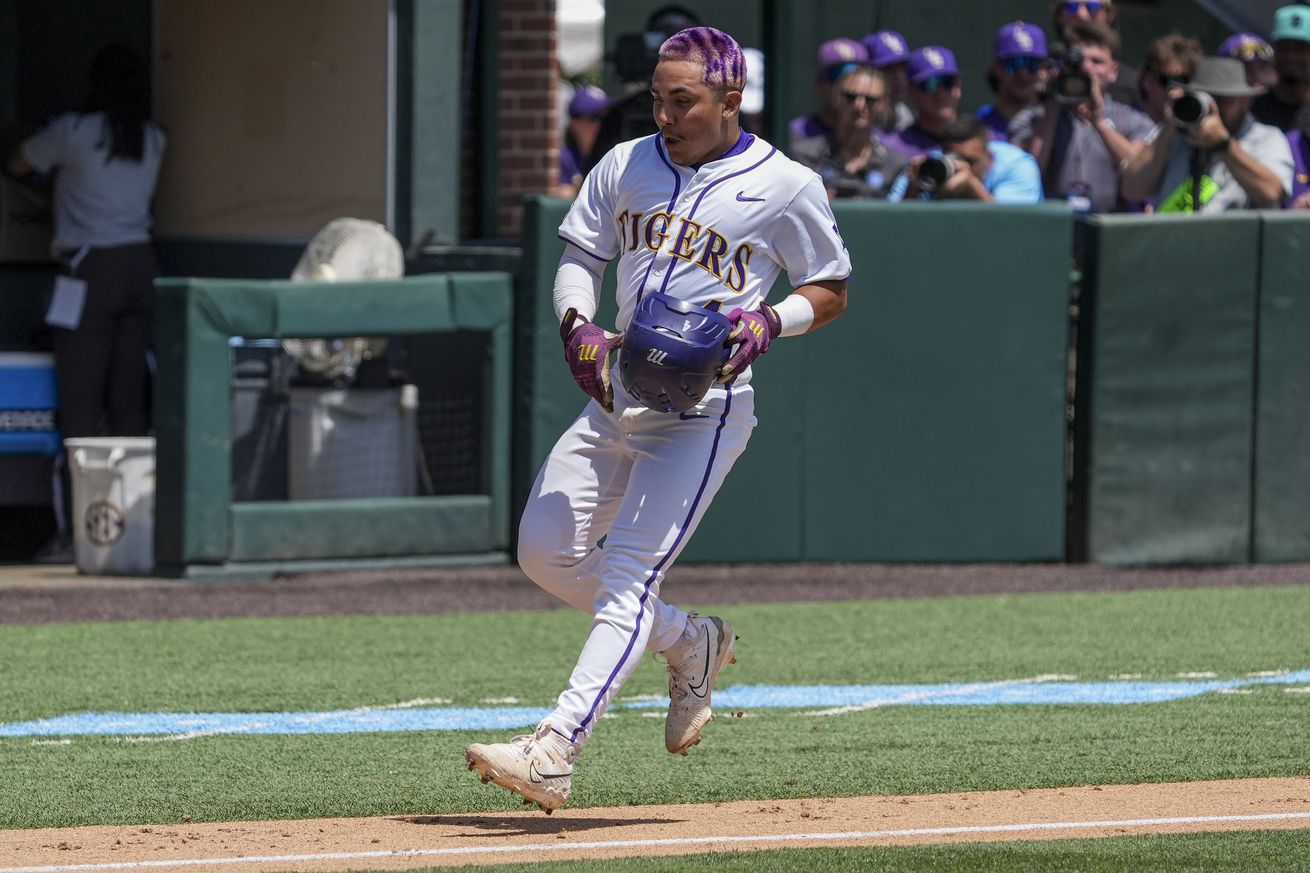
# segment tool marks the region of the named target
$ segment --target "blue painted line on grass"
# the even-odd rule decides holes
[[[899,705],[1013,705],[1140,704],[1192,698],[1215,692],[1256,685],[1310,683],[1309,669],[1275,676],[1234,679],[1158,681],[1114,680],[1100,683],[1051,680],[1023,680],[911,685],[825,685],[791,686],[765,685],[731,686],[715,693],[716,709],[809,709],[870,708]],[[368,708],[320,712],[164,713],[88,712],[0,725],[0,737],[55,736],[182,736],[280,734],[305,734],[506,729],[535,725],[551,713],[549,708],[516,707],[435,707]],[[663,699],[621,704],[614,709],[663,709],[667,704]]]

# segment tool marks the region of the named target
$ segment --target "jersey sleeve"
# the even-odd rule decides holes
[[[559,229],[559,237],[601,263],[608,262],[617,256],[621,245],[615,220],[614,207],[621,168],[621,147],[610,150],[586,177],[578,194]]]
[[[779,263],[786,272],[793,288],[818,281],[841,280],[848,278],[851,272],[850,258],[837,227],[825,189],[817,175],[812,175],[775,222],[770,243]]]
[[[45,173],[58,166],[66,160],[66,150],[72,125],[77,117],[70,113],[57,118],[45,127],[25,140],[20,147],[24,158],[37,172]]]

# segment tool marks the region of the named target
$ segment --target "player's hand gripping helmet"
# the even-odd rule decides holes
[[[713,384],[729,352],[725,342],[733,326],[724,314],[654,291],[642,297],[624,334],[619,356],[620,379],[625,389],[645,407],[662,412],[683,412],[696,405]]]

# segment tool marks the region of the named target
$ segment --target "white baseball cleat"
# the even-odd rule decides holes
[[[702,729],[713,719],[711,707],[711,693],[714,681],[724,665],[736,661],[733,650],[737,638],[726,620],[711,616],[703,617],[692,613],[688,618],[686,628],[680,641],[663,653],[668,663],[670,704],[666,721],[666,748],[670,753],[686,755],[689,748],[700,742]]]
[[[526,804],[535,803],[548,814],[566,803],[570,795],[573,766],[579,747],[544,723],[533,734],[518,736],[507,743],[470,745],[466,751],[468,770],[477,770],[484,784],[490,781],[522,796]]]

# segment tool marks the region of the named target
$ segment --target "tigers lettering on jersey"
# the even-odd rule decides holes
[[[658,134],[617,145],[593,169],[559,230],[560,238],[602,263],[616,259],[617,328],[625,329],[642,295],[656,290],[703,307],[714,300],[728,309],[754,310],[764,301],[784,268],[793,287],[824,280],[845,280],[850,274],[850,258],[833,226],[835,222],[823,183],[812,171],[791,160],[761,139],[745,136],[723,157],[692,168],[671,162]],[[747,373],[736,384],[747,384]]]
[[[741,243],[734,248],[729,240],[715,229],[669,212],[657,212],[647,216],[626,211],[616,217],[620,238],[626,251],[634,252],[640,244],[656,255],[663,251],[683,261],[694,264],[734,291],[740,292],[745,288],[753,249],[748,243]],[[731,248],[733,252],[725,273],[723,260]]]

